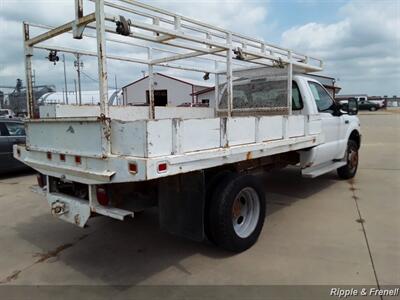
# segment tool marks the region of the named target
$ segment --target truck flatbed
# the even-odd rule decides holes
[[[128,107],[123,110],[124,115],[118,116],[118,107],[113,114],[114,107],[110,107],[110,114],[114,116],[113,120],[94,117],[80,117],[70,118],[62,117],[31,120],[26,123],[28,137],[26,147],[19,147],[15,149],[25,163],[44,173],[56,176],[62,175],[68,180],[94,184],[149,180],[262,157],[280,153],[313,147],[321,143],[321,120],[319,116],[309,117],[302,115],[251,116],[227,118],[215,117],[193,118],[194,113],[199,114],[198,108],[183,107],[179,109],[182,118],[168,118],[167,111],[171,110],[172,115],[176,115],[176,108],[159,108],[160,114],[166,118],[153,120],[132,118],[133,113],[138,111],[136,107]],[[209,115],[209,109],[201,109],[205,116]],[[128,170],[134,163],[136,171]],[[81,158],[79,164],[74,160],[77,156]],[[145,111],[149,107],[140,107]],[[184,118],[185,112],[190,118]],[[159,170],[161,164],[165,169]]]

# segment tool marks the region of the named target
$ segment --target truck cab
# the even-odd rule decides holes
[[[299,89],[304,102],[308,104],[301,110],[301,114],[310,116],[317,115],[321,118],[321,129],[323,136],[323,143],[313,148],[306,151],[300,151],[301,155],[301,166],[303,170],[303,175],[307,177],[315,177],[325,173],[331,168],[335,170],[335,164],[343,160],[348,146],[349,140],[353,140],[358,150],[361,142],[360,123],[355,111],[345,112],[343,106],[339,103],[335,102],[326,90],[317,80],[304,76],[295,76],[294,78],[296,85]],[[297,94],[293,91],[293,95]]]

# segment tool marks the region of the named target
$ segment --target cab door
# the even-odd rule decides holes
[[[340,141],[343,134],[342,131],[344,123],[344,117],[336,113],[336,104],[329,94],[322,85],[314,81],[308,81],[309,87],[321,117],[322,127],[322,132],[324,136],[324,143],[318,146],[316,150],[317,151],[314,163],[314,165],[318,165],[318,164],[331,161],[339,157],[341,153]]]

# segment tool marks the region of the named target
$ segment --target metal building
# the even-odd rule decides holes
[[[160,73],[154,73],[154,101],[156,106],[178,106],[187,104],[188,105],[195,102],[195,98],[194,93],[212,87],[213,83],[205,81],[196,80],[171,76]],[[144,77],[133,82],[127,85],[122,88],[123,98],[124,104],[141,105],[147,105],[149,102],[149,76],[144,76]]]

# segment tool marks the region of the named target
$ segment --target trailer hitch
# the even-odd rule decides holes
[[[67,210],[66,205],[65,203],[58,200],[51,204],[51,213],[56,216],[59,216],[68,213],[68,208]]]

